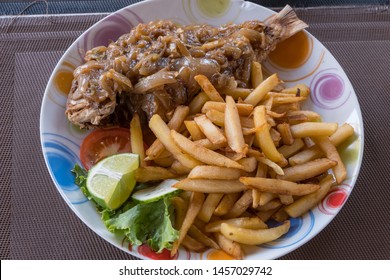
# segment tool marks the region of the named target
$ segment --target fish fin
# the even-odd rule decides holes
[[[288,38],[300,31],[308,27],[308,26],[304,21],[300,20],[290,5],[286,5],[279,13],[272,16],[265,21],[265,24],[268,26],[281,31],[279,35],[280,39],[283,40]]]

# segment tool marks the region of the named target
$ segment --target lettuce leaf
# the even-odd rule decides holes
[[[161,252],[164,248],[171,250],[173,242],[178,240],[179,232],[172,227],[173,207],[169,198],[164,198],[157,201],[139,204],[131,200],[128,201],[118,209],[115,210],[105,209],[96,204],[97,210],[101,213],[101,218],[109,231],[125,235],[131,244],[140,245],[145,243],[149,245],[151,249],[157,252]],[[77,164],[71,170],[75,177],[75,182],[87,198],[91,200],[91,197],[86,186],[87,176],[88,172]]]
[[[178,231],[173,228],[171,219],[173,210],[173,207],[168,199],[162,199],[154,202],[138,204],[121,214],[110,217],[110,215],[103,215],[101,216],[107,220],[104,221],[108,229],[112,232],[122,232],[132,244],[139,245],[146,243],[151,247],[151,249],[159,253],[165,248],[169,250],[172,248],[172,243],[177,240],[179,235]]]
[[[90,200],[92,199],[92,198],[86,186],[88,172],[76,163],[74,167],[71,171],[75,176],[75,184],[79,186],[84,195]]]

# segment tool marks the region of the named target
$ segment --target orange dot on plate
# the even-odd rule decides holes
[[[223,251],[221,250],[212,250],[211,252],[207,254],[207,259],[210,260],[234,260],[234,258]]]
[[[63,94],[67,96],[71,88],[73,77],[73,73],[70,71],[58,71],[55,76],[54,78],[54,82],[56,86],[60,91]]]
[[[274,51],[269,54],[269,59],[276,65],[283,68],[292,69],[297,68],[301,66],[305,63],[309,56],[311,49],[309,39],[306,34],[302,30],[291,37],[279,43],[276,47]]]

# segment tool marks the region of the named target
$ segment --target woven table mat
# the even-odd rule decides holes
[[[105,16],[104,14],[78,14],[78,15],[7,17],[0,18],[0,107],[0,172],[1,176],[0,213],[0,259],[135,259],[130,255],[125,253],[105,241],[92,231],[75,215],[62,198],[52,182],[44,162],[39,139],[39,122],[41,102],[48,78],[63,53],[77,37],[91,25]],[[389,201],[390,195],[389,138],[390,78],[390,11],[384,6],[353,8],[349,7],[298,9],[298,15],[310,25],[309,31],[329,49],[344,69],[355,89],[362,110],[365,133],[364,157],[360,175],[352,193],[341,211],[323,231],[305,245],[280,259],[390,259],[390,225],[389,221],[390,205]]]

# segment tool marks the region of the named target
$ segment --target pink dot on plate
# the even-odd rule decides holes
[[[341,97],[343,93],[344,89],[344,83],[342,79],[337,75],[333,74],[325,74],[319,78],[316,85],[317,89],[318,92],[321,97],[326,100],[335,100]]]
[[[345,191],[338,190],[330,194],[329,195],[326,202],[327,206],[331,208],[338,208],[342,206],[345,201],[347,197],[347,193],[343,192]]]

